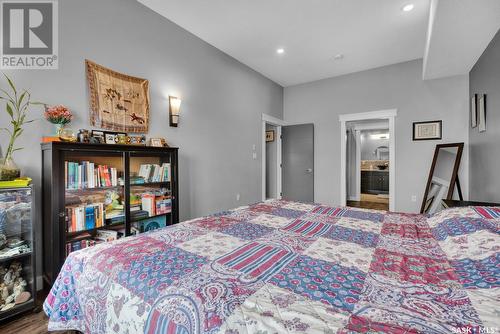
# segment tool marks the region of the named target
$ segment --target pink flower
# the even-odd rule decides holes
[[[71,112],[66,106],[62,105],[56,105],[58,106],[53,106],[46,109],[44,116],[48,121],[54,124],[60,124],[64,125],[65,124],[70,123],[73,118],[73,116]]]

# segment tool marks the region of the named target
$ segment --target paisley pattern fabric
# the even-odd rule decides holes
[[[414,214],[394,213],[273,200],[242,207],[157,230],[70,253],[44,304],[44,309],[49,317],[49,330],[78,330],[85,333],[219,333],[224,334],[279,333],[490,333],[497,329],[500,316],[500,260],[499,209],[477,207],[448,209],[430,217]]]

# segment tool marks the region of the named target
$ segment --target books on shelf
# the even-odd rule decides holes
[[[164,196],[157,196],[151,193],[144,193],[142,196],[142,210],[147,212],[150,218],[151,217],[156,215],[160,215],[170,213],[172,208],[171,202],[171,198]]]
[[[66,242],[66,256],[75,251],[86,248],[94,246],[103,242],[107,242],[119,239],[125,234],[121,231],[109,230],[98,230],[94,238],[88,233],[81,235],[78,240]],[[83,239],[80,239],[82,237],[83,235]]]
[[[118,186],[118,172],[116,168],[105,165],[97,165],[89,161],[77,162],[65,161],[65,189],[75,189],[94,188],[105,187]]]
[[[141,164],[139,170],[137,177],[138,180],[142,178],[145,181],[142,183],[163,182],[167,182],[171,181],[171,167],[170,163],[162,163],[161,165],[157,164]],[[131,179],[131,184],[141,184],[141,182],[133,183]]]
[[[67,232],[75,232],[97,228],[103,226],[105,221],[104,204],[102,203],[96,203],[80,206],[70,206],[66,207],[66,226]]]
[[[75,251],[89,247],[91,247],[99,243],[98,241],[91,239],[84,239],[82,240],[74,241],[66,243],[66,256]]]

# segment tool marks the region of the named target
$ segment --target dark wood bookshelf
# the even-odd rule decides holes
[[[178,182],[178,148],[99,144],[91,144],[60,142],[41,143],[42,155],[42,212],[43,222],[42,226],[43,238],[43,276],[46,283],[53,284],[66,258],[66,244],[85,240],[94,237],[99,230],[122,230],[124,236],[132,235],[131,228],[141,221],[161,216],[166,216],[167,225],[179,223]],[[124,221],[96,227],[91,229],[74,231],[68,231],[66,217],[66,207],[91,205],[95,203],[95,197],[103,196],[110,191],[117,191],[124,206]],[[92,187],[83,187],[76,189],[66,188],[65,178],[68,172],[65,168],[65,161],[80,163],[86,161],[112,166],[117,169],[118,177],[122,177],[123,185]],[[166,188],[171,199],[171,212],[142,218],[136,218],[130,210],[131,191],[136,194],[140,187],[153,190]],[[161,164],[170,162],[170,181],[135,183],[131,185],[131,178],[135,177],[141,164]],[[84,199],[79,202],[74,202],[75,199]]]

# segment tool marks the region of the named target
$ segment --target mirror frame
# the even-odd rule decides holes
[[[435,148],[434,155],[428,178],[426,188],[424,194],[420,211],[421,214],[426,213],[424,212],[428,194],[432,183],[432,179],[436,165],[439,152],[440,148],[444,148],[457,147],[457,154],[455,160],[452,176],[450,182],[446,199],[451,200],[453,196],[455,185],[456,183],[460,197],[462,199],[462,194],[460,184],[458,177],[458,172],[460,165],[462,155],[463,151],[464,143],[437,144]]]

